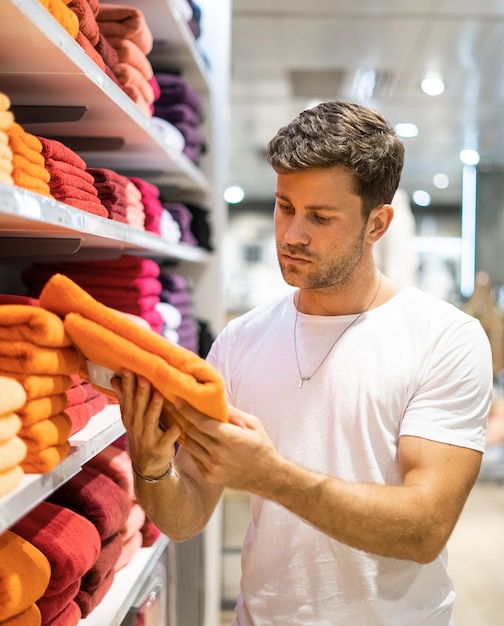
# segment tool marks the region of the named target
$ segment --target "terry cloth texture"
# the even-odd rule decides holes
[[[171,343],[156,333],[137,324],[98,302],[67,277],[59,274],[52,276],[40,294],[40,305],[64,318],[65,329],[84,356],[93,362],[119,373],[126,366],[134,372],[145,376],[161,394],[171,401],[180,396],[200,410],[214,418],[223,421],[227,421],[227,406],[223,379],[218,371],[193,352]]]
[[[19,382],[7,377],[0,376],[0,497],[14,491],[22,481],[24,474],[21,464],[26,456],[27,446],[18,435],[21,428],[21,420],[15,411],[19,411],[25,405],[26,395]]]
[[[51,568],[47,557],[31,543],[10,530],[6,530],[0,536],[0,620],[6,620],[29,609],[44,593],[48,586],[51,574]]]
[[[52,198],[48,184],[49,180],[49,174],[45,168],[44,158],[42,155],[42,146],[37,137],[27,132],[17,123],[13,122],[5,132],[8,136],[9,146],[13,154],[13,164],[12,177],[14,184],[20,187]]]
[[[41,621],[41,615],[37,605],[32,603],[29,608],[22,612],[6,620],[0,621],[0,626],[42,626]]]
[[[38,505],[12,526],[11,530],[31,543],[45,555],[51,566],[51,576],[43,595],[48,596],[61,593],[76,581],[80,580],[95,563],[99,556],[101,541],[97,530],[92,521],[64,506],[45,501]]]
[[[73,39],[75,39],[79,30],[79,23],[78,18],[67,5],[69,3],[62,0],[39,0],[41,3],[48,11],[68,33]]]

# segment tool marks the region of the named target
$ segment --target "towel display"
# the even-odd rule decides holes
[[[44,593],[49,583],[51,572],[50,564],[46,556],[31,543],[10,530],[6,530],[0,536],[0,620],[6,620],[29,609]]]
[[[100,31],[107,39],[112,38],[126,39],[134,43],[146,55],[152,51],[153,41],[152,33],[141,10],[135,7],[107,4],[100,1],[97,19]]]
[[[87,165],[79,155],[59,141],[38,136],[38,138],[42,146],[42,153],[45,159],[45,167],[49,177],[48,183],[52,196],[57,200],[73,207],[101,217],[108,217],[108,211],[101,203],[94,185],[94,179],[86,170]]]
[[[123,256],[116,260],[80,262],[82,263],[34,264],[24,269],[22,273],[22,278],[30,293],[38,296],[46,282],[56,273],[64,274],[86,291],[94,298],[103,304],[127,314],[140,317],[156,332],[160,333],[163,326],[163,318],[155,307],[160,301],[161,284],[158,279],[160,270],[158,265],[150,259]]]
[[[73,39],[75,39],[79,30],[79,23],[78,18],[72,10],[67,7],[68,2],[65,3],[64,0],[38,0],[67,32]]]
[[[8,137],[9,146],[13,154],[13,164],[12,177],[14,184],[22,188],[50,197],[52,197],[48,183],[49,181],[49,174],[45,167],[44,158],[42,154],[42,147],[41,143],[36,136],[26,132],[18,123],[14,122],[5,131]]]
[[[81,352],[91,361],[117,372],[121,371],[125,364],[133,371],[144,376],[168,399],[175,399],[178,395],[200,410],[221,421],[227,421],[227,406],[222,376],[217,370],[193,352],[169,342],[158,334],[142,327],[98,302],[67,277],[55,274],[44,287],[40,296],[40,305],[64,318],[65,329]]]
[[[51,567],[51,575],[43,595],[48,596],[59,594],[81,579],[95,563],[99,556],[101,543],[100,537],[96,528],[92,522],[69,508],[47,501],[43,501],[13,525],[11,530],[31,543],[45,555]]]
[[[0,498],[16,489],[22,481],[24,474],[21,464],[26,457],[27,447],[23,440],[18,436],[22,423],[17,413],[25,405],[26,394],[21,384],[17,381],[5,376],[0,376]]]

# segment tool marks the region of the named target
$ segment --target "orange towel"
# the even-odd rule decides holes
[[[37,600],[43,595],[49,583],[51,571],[49,562],[43,553],[30,543],[7,529],[0,536],[0,620],[5,620],[27,610]]]
[[[39,0],[40,2],[48,11],[68,33],[71,37],[75,39],[79,30],[79,21],[77,15],[70,9],[66,5],[70,3],[62,0]]]
[[[46,183],[39,178],[30,175],[22,170],[14,169],[12,174],[12,178],[15,186],[21,187],[23,189],[48,197],[52,197],[49,187]]]
[[[7,374],[4,372],[0,371],[0,376],[7,376],[19,382],[22,386],[26,394],[27,401],[51,395],[63,393],[72,386],[72,379],[70,375],[49,375],[25,374],[11,373]]]
[[[65,393],[61,393],[34,399],[26,403],[17,413],[22,423],[22,427],[26,427],[44,419],[55,416],[61,413],[66,409],[67,403],[67,397]]]
[[[0,472],[11,470],[20,464],[26,456],[27,448],[26,444],[17,436],[13,436],[7,441],[0,443]]]
[[[28,450],[27,454],[24,460],[22,461],[21,466],[25,473],[30,473],[41,474],[49,472],[58,464],[68,456],[71,448],[69,442],[66,442],[60,445],[51,446],[41,450],[32,451]]]
[[[28,452],[39,450],[54,446],[61,445],[68,441],[71,428],[71,420],[65,415],[57,415],[37,422],[29,426],[21,428],[17,436],[22,439],[26,445]]]
[[[21,408],[26,403],[26,394],[21,384],[17,381],[11,378],[3,376],[0,376],[0,415],[7,415]]]
[[[24,474],[22,467],[18,465],[10,469],[0,473],[0,498],[9,493],[10,493],[16,489],[22,481]]]
[[[71,339],[66,333],[61,319],[56,315],[42,308],[28,305],[5,304],[0,306],[0,340],[9,341],[28,341],[40,346],[55,347],[67,347],[72,345]]]
[[[79,368],[79,357],[74,347],[69,347],[55,348],[38,346],[29,342],[17,341],[0,341],[0,370],[7,372],[11,372],[25,374],[65,374],[69,375],[77,373]]]
[[[13,173],[20,171],[34,178],[39,179],[44,183],[48,184],[51,176],[45,167],[45,164],[34,163],[22,155],[14,153],[12,159],[13,169]],[[39,155],[43,159],[43,156]]]
[[[128,64],[134,67],[139,71],[145,79],[150,80],[153,76],[153,67],[147,57],[134,42],[128,39],[113,37],[107,37],[108,41],[117,52],[119,62]]]
[[[22,612],[16,615],[11,618],[1,622],[0,626],[41,626],[42,622],[41,613],[37,605],[38,604],[31,604],[29,608]]]
[[[191,351],[170,342],[158,334],[137,324],[99,302],[65,276],[56,273],[45,285],[40,295],[40,305],[65,318],[64,323],[66,331],[87,359],[117,372],[126,367],[144,376],[169,400],[179,396],[197,408],[218,420],[227,421],[227,415],[224,382],[219,372],[203,359]]]
[[[14,153],[23,155],[29,160],[37,163],[37,154],[42,154],[42,144],[38,138],[25,130],[22,126],[15,122],[10,127],[7,132],[10,147]]]
[[[12,414],[4,415],[0,416],[0,444],[9,440],[14,436],[15,436],[21,427],[21,421],[17,414],[11,413]]]
[[[0,130],[5,131],[7,131],[11,126],[14,122],[14,116],[12,112],[10,111],[0,111]]]

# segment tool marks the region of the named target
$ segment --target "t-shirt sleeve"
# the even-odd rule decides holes
[[[487,421],[492,395],[492,359],[489,341],[479,322],[474,318],[455,325],[454,329],[445,333],[443,339],[439,341],[432,352],[431,359],[421,380],[419,387],[406,411],[401,424],[400,435],[411,435],[453,445],[484,451]]]

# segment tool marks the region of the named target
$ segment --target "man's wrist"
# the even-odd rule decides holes
[[[170,476],[177,476],[177,473],[172,461],[170,461],[167,470],[161,475],[157,477],[148,476],[142,473],[136,466],[132,461],[132,466],[133,472],[136,477],[149,484],[154,484],[160,482],[164,480]]]

